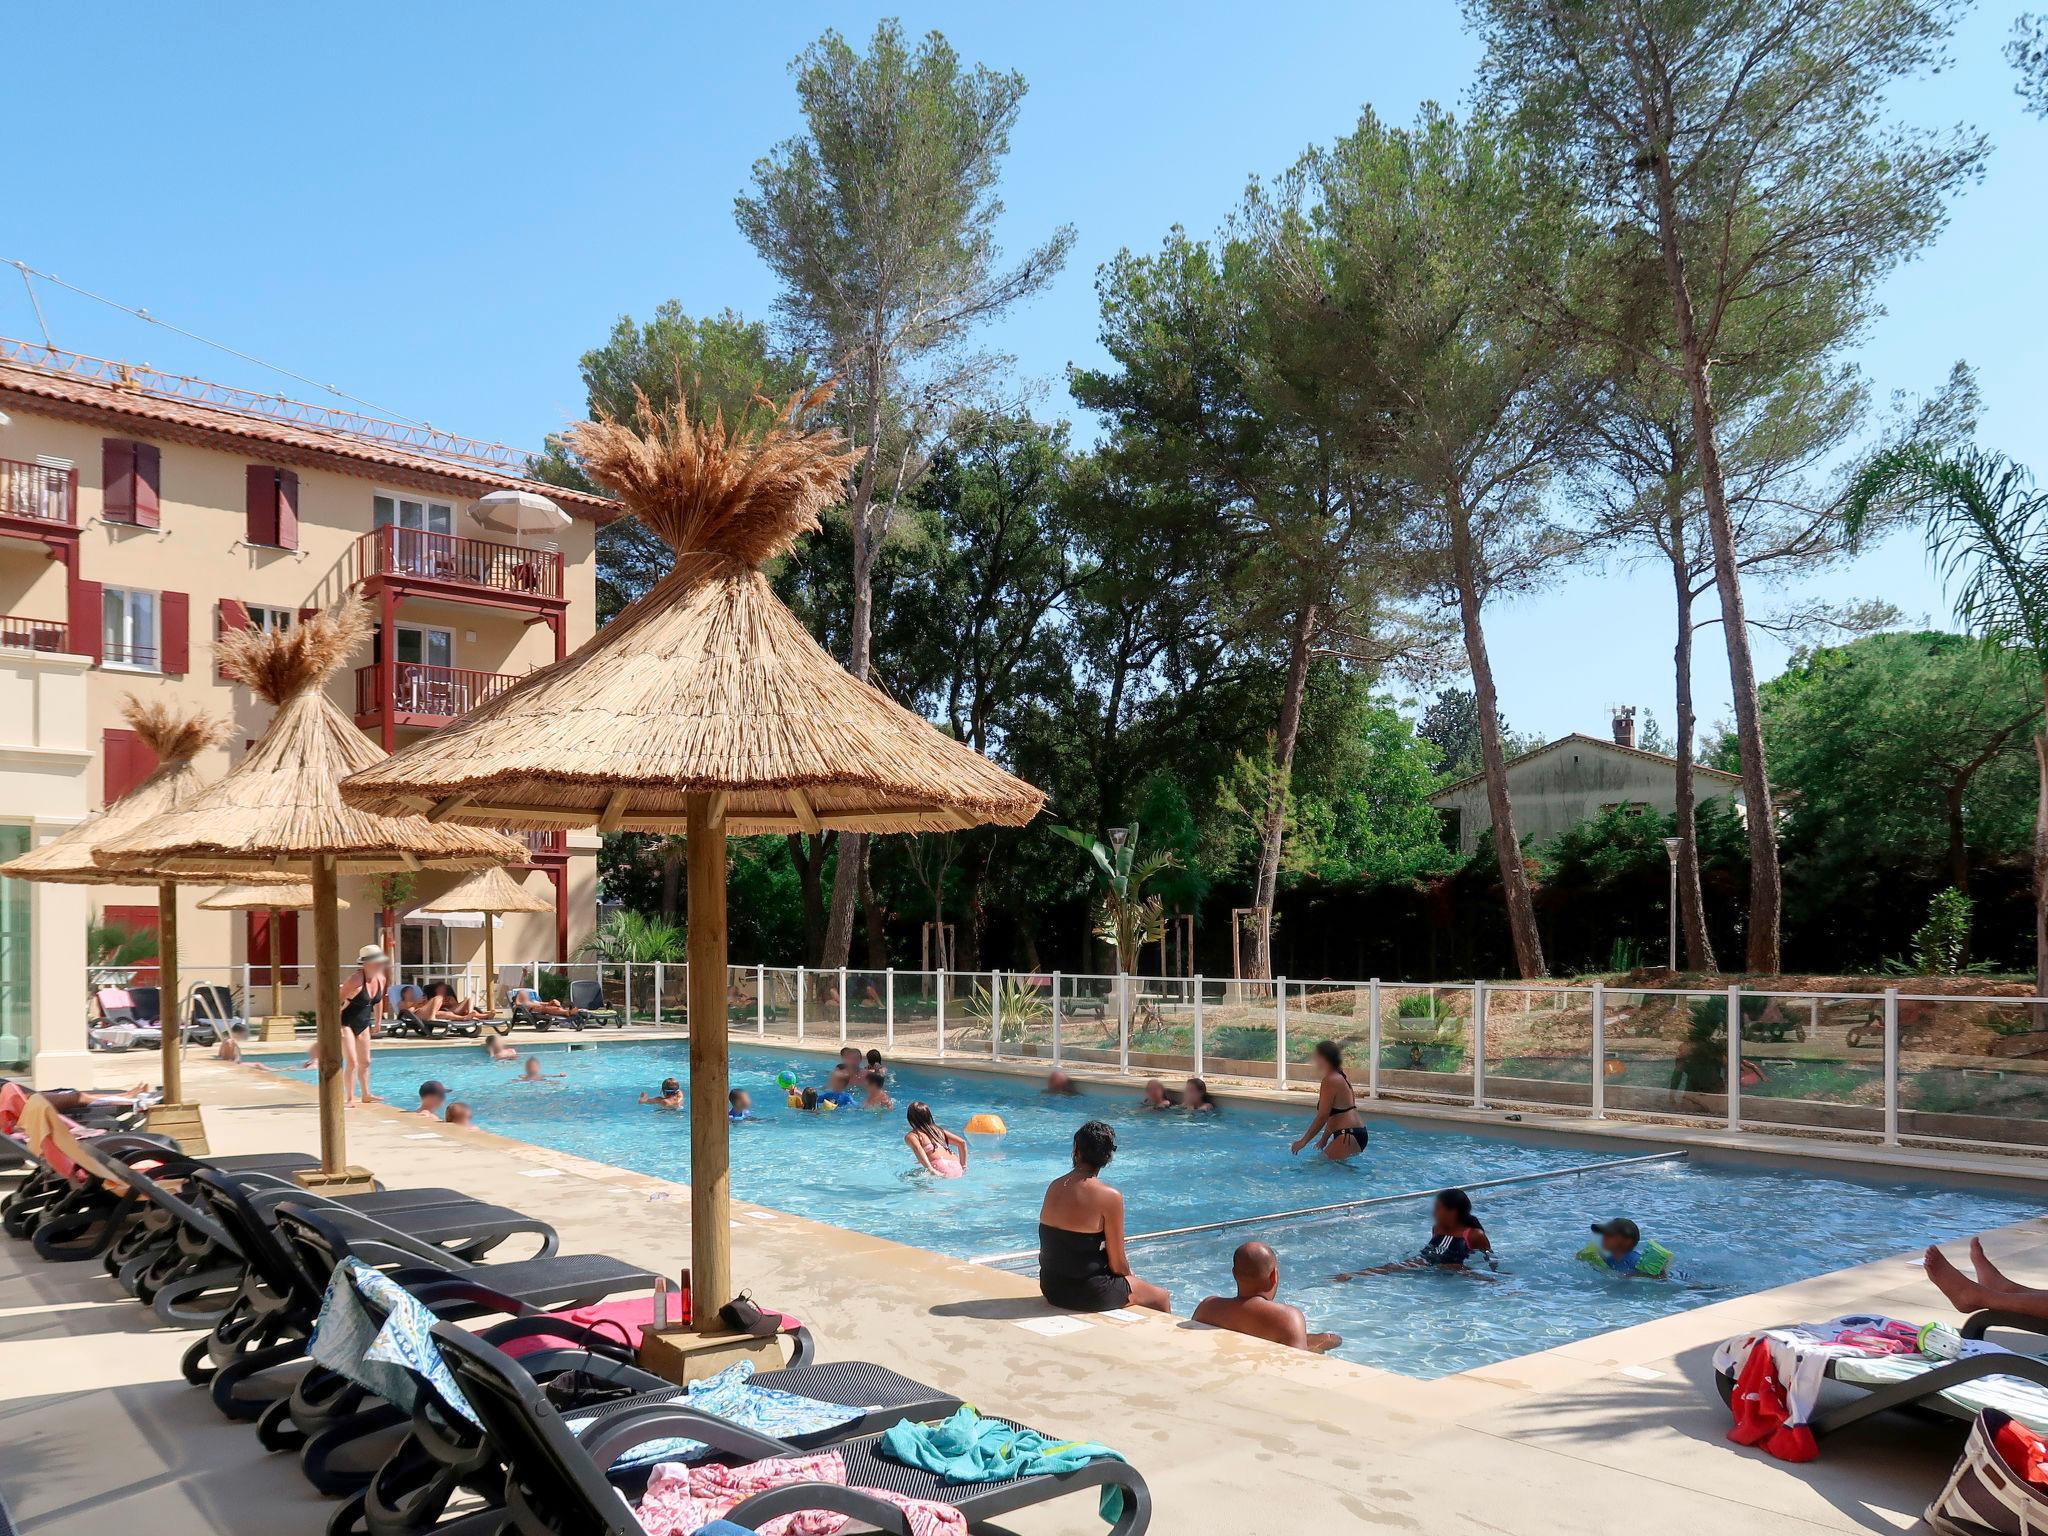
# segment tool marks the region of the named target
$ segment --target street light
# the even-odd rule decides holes
[[[1678,969],[1679,899],[1678,857],[1682,839],[1671,836],[1663,840],[1669,866],[1669,895],[1668,900],[1669,916],[1667,968],[1675,973]]]

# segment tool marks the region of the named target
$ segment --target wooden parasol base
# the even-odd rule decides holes
[[[199,1107],[196,1103],[180,1103],[162,1102],[145,1112],[145,1127],[151,1134],[164,1136],[174,1140],[185,1153],[205,1154],[210,1151]]]
[[[300,1187],[329,1196],[338,1196],[370,1193],[376,1191],[376,1182],[369,1170],[355,1166],[350,1166],[337,1173],[330,1173],[317,1169],[303,1169],[295,1171],[293,1177]]]
[[[257,1022],[259,1027],[258,1038],[264,1043],[296,1043],[298,1021],[295,1015],[272,1015],[260,1018]]]

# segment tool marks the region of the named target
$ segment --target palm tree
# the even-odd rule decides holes
[[[2048,699],[2048,494],[2037,490],[2030,471],[2002,455],[1975,449],[1946,454],[1924,443],[1909,443],[1876,454],[1852,483],[1843,517],[1852,540],[1881,504],[1899,505],[1925,518],[1930,559],[1953,602],[1956,621],[1988,643],[2028,657]],[[2033,881],[2036,906],[2036,990],[2048,984],[2048,733],[2037,732],[2034,739],[2040,784],[2034,839]]]
[[[1117,951],[1117,969],[1124,975],[1135,974],[1143,944],[1158,940],[1164,925],[1163,901],[1157,894],[1146,895],[1144,887],[1159,874],[1178,865],[1178,857],[1168,850],[1137,858],[1138,827],[1115,830],[1110,844],[1077,829],[1055,824],[1051,831],[1091,854],[1103,879],[1103,911],[1097,935]]]

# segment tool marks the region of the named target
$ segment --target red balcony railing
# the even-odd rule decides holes
[[[518,680],[517,676],[414,663],[399,662],[394,666],[393,695],[388,705],[401,724],[441,724],[458,717],[490,699]],[[360,724],[382,720],[387,702],[380,697],[381,668],[376,663],[356,670],[356,718]]]
[[[70,651],[69,626],[64,621],[34,620],[0,616],[0,651],[21,650],[55,653]]]
[[[564,594],[561,553],[421,530],[386,525],[360,537],[358,551],[361,575],[406,578],[542,598],[560,598]]]
[[[564,856],[566,852],[566,833],[561,827],[542,830],[530,830],[511,834],[524,842],[535,857]]]
[[[74,491],[75,470],[0,458],[0,514],[37,521],[70,526],[77,520]]]

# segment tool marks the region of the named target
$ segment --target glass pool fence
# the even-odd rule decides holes
[[[1983,982],[1968,996],[1885,989],[1862,993],[1629,987],[1538,983],[1356,981],[729,966],[724,994],[732,1033],[811,1046],[844,1044],[946,1058],[1079,1067],[1175,1080],[1194,1075],[1312,1089],[1317,1042],[1335,1041],[1357,1090],[1373,1099],[1649,1119],[1867,1140],[2048,1147],[2048,1000]],[[626,1027],[688,1027],[686,964],[591,962],[501,964],[492,997],[502,1013],[515,988],[591,1011]],[[274,1011],[268,966],[181,966],[183,1019],[258,1019]],[[311,1030],[310,964],[280,966],[278,1009]],[[398,985],[446,982],[462,997],[482,1002],[482,967],[404,970]],[[92,988],[154,988],[154,966],[93,970]]]

